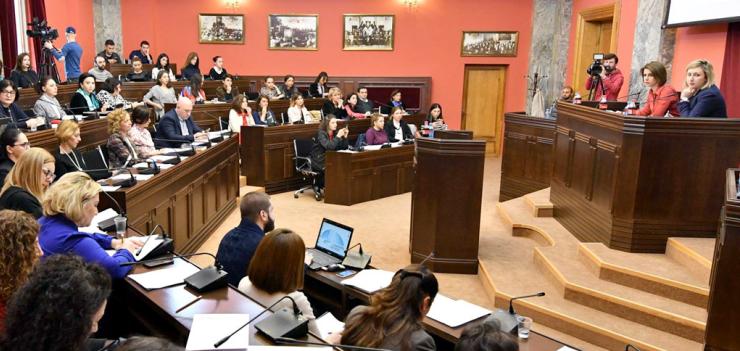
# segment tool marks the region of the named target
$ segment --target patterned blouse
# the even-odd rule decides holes
[[[131,108],[131,103],[126,100],[119,94],[114,95],[105,90],[100,90],[97,94],[98,99],[100,100],[101,104],[108,104],[109,110],[117,107],[115,106],[121,105],[125,108]]]
[[[130,143],[126,138],[118,132],[117,132],[110,135],[107,143],[108,155],[110,166],[114,168],[125,167],[130,163],[138,158],[138,156]]]
[[[148,129],[133,125],[128,134],[129,140],[133,145],[136,152],[140,158],[148,158],[152,156],[157,151],[154,144],[150,133]]]

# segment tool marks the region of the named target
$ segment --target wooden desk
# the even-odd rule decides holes
[[[242,127],[240,135],[242,139],[240,152],[242,161],[241,167],[242,175],[247,175],[247,185],[263,186],[266,192],[270,194],[297,189],[304,184],[300,176],[295,174],[293,159],[294,155],[293,144],[293,139],[311,139],[317,135],[318,124],[302,124],[300,125],[285,125],[267,128],[261,127]],[[340,121],[338,129],[348,125],[350,132],[350,143],[358,134],[366,132],[370,125],[370,119],[362,119],[349,121]],[[409,123],[420,125],[424,118],[423,113],[403,117]]]
[[[345,278],[339,278],[335,273],[320,271],[307,270],[304,285],[304,291],[314,307],[320,305],[326,308],[342,321],[354,306],[369,304],[370,295],[358,289],[340,284]],[[468,326],[482,321],[485,317],[470,322],[456,328],[452,328],[425,316],[423,323],[425,330],[435,338],[437,350],[442,351],[453,350],[460,337],[463,330]],[[553,351],[568,345],[531,330],[529,341],[520,341],[520,350]]]
[[[556,120],[537,117],[528,116],[523,113],[506,113],[504,123],[504,134],[499,201],[503,202],[550,186],[553,162],[553,143],[555,135]]]
[[[724,196],[724,188],[716,185],[725,183],[725,170],[740,164],[740,120],[701,118],[651,118],[624,116],[558,101],[557,131],[554,149],[554,169],[551,185],[551,199],[555,218],[581,241],[601,242],[614,249],[633,252],[664,252],[668,237],[715,237]]]
[[[400,194],[411,191],[413,186],[415,145],[403,145],[403,146],[363,152],[327,152],[325,163],[325,196],[324,200],[326,204],[350,205]]]
[[[78,149],[84,151],[98,146],[106,144],[109,134],[107,129],[108,123],[108,119],[98,119],[96,120],[85,120],[79,123],[81,141],[78,145]],[[55,129],[47,129],[34,132],[24,131],[27,136],[32,147],[41,147],[52,153],[58,148],[59,143],[55,135]]]
[[[159,223],[165,231],[173,237],[176,251],[182,253],[194,253],[208,237],[236,207],[236,200],[239,192],[238,170],[239,164],[237,138],[230,138],[205,151],[192,156],[171,168],[164,170],[147,181],[140,181],[133,187],[120,189],[109,193],[121,206],[127,215],[129,224],[143,231],[149,232]],[[101,196],[100,209],[116,208],[106,196]]]

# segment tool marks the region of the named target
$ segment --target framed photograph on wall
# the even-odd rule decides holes
[[[244,44],[244,15],[230,14],[199,14],[199,43],[214,44]]]
[[[272,14],[268,16],[268,49],[277,50],[318,50],[318,15],[282,15]]]
[[[354,14],[344,14],[343,45],[343,50],[365,50],[370,51],[379,50],[388,51],[393,50],[394,36],[394,15]]]
[[[469,32],[465,31],[462,36],[461,51],[461,56],[481,56],[504,57],[515,57],[517,54],[518,40],[518,31],[512,31],[478,32]]]

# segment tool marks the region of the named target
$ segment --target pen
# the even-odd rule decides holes
[[[175,314],[176,313],[178,313],[190,306],[194,304],[199,301],[202,297],[201,295],[200,295],[196,297],[196,298],[185,305],[176,310]]]

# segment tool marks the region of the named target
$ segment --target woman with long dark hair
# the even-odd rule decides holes
[[[30,143],[26,135],[20,131],[20,129],[7,125],[3,126],[0,126],[0,187],[3,184],[7,175],[18,160],[30,147]]]
[[[202,75],[199,66],[199,59],[198,54],[194,52],[190,52],[187,56],[185,63],[181,71],[184,79],[190,80],[196,74],[201,76],[201,82],[202,80]]]
[[[152,69],[151,76],[156,79],[158,79],[158,75],[160,71],[164,71],[168,76],[171,81],[175,81],[176,77],[171,68],[170,63],[169,56],[165,53],[161,53],[158,57],[155,65]]]
[[[39,75],[31,68],[31,59],[29,53],[22,53],[18,55],[15,68],[11,72],[9,79],[19,88],[23,89],[28,88],[34,88],[38,85],[39,79]]]
[[[180,95],[189,99],[194,103],[204,103],[206,99],[206,95],[204,90],[202,89],[203,79],[202,75],[199,73],[194,73],[190,78],[190,83],[183,88]]]
[[[327,72],[320,72],[316,78],[314,83],[309,86],[309,96],[316,98],[322,98],[328,96],[328,89],[326,85],[329,78]]]

